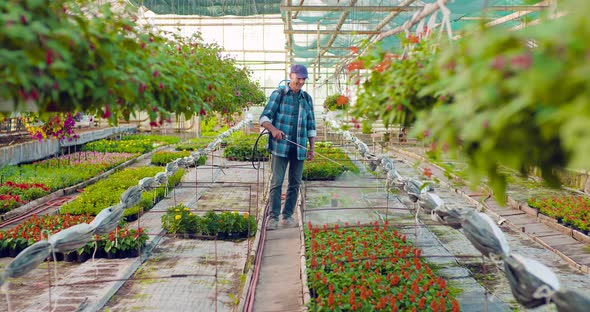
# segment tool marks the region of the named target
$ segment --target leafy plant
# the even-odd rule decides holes
[[[353,116],[364,121],[363,126],[370,124],[377,120],[382,120],[385,126],[396,125],[406,126],[414,123],[417,117],[418,112],[432,108],[440,100],[430,94],[424,94],[423,89],[432,81],[427,72],[427,67],[433,60],[436,54],[436,49],[431,40],[425,39],[411,42],[406,37],[401,37],[402,46],[408,50],[407,55],[401,55],[378,49],[360,59],[369,70],[368,78],[359,90],[357,102],[349,111]]]
[[[0,9],[3,13],[5,26],[0,31],[0,45],[5,48],[0,53],[0,68],[5,69],[0,76],[5,85],[0,91],[0,100],[14,105],[12,111],[23,111],[32,106],[42,113],[61,111],[69,112],[84,111],[106,119],[116,124],[119,118],[128,120],[135,112],[144,111],[148,113],[151,121],[160,123],[169,119],[172,112],[189,116],[215,111],[230,115],[253,103],[264,102],[264,95],[258,83],[252,80],[248,70],[237,66],[233,59],[220,57],[221,48],[214,44],[207,44],[196,34],[189,38],[174,34],[169,36],[148,27],[142,27],[135,23],[133,7],[129,5],[120,14],[110,9],[112,4],[86,0],[74,1],[68,0],[40,1],[1,2]],[[43,114],[42,119],[47,120],[51,114]]]
[[[254,134],[246,135],[239,132],[235,132],[226,140],[227,146],[223,152],[223,156],[231,160],[240,161],[268,161],[270,154],[267,149],[268,140],[268,136],[262,136],[258,142],[257,148],[254,153],[254,158],[252,154],[255,142],[258,137],[258,134]]]
[[[205,117],[201,122],[201,135],[204,137],[214,137],[225,131],[229,128],[227,124],[223,125],[220,125],[220,121],[221,117],[217,114],[213,114]]]
[[[242,214],[237,212],[227,212],[216,213],[211,210],[201,216],[194,215],[185,205],[181,204],[169,208],[166,214],[162,216],[162,226],[169,234],[193,234],[200,235],[215,236],[221,239],[237,239],[255,235],[257,227],[256,219],[252,216],[246,213]]]
[[[179,143],[180,138],[172,136],[150,135],[131,135],[123,137],[119,140],[104,139],[87,143],[82,149],[84,151],[111,152],[117,152],[138,153],[143,154],[151,151],[159,146]]]
[[[101,180],[96,183],[85,188],[83,193],[74,200],[64,205],[60,209],[60,214],[87,214],[96,215],[103,209],[116,204],[120,201],[120,197],[122,193],[132,186],[137,185],[138,181],[145,177],[152,177],[164,170],[160,167],[138,167],[136,168],[128,168],[113,174],[105,179]],[[164,197],[166,184],[151,191],[142,193],[140,203],[134,207],[128,208],[124,211],[124,216],[137,216],[142,211],[146,211],[152,208],[157,201]],[[179,183],[184,173],[184,169],[179,169],[176,173],[168,178],[168,186],[172,187]]]
[[[0,257],[4,257],[10,255],[14,256],[27,247],[41,240],[47,239],[49,234],[54,234],[62,230],[81,223],[88,223],[92,221],[94,217],[88,214],[82,215],[74,215],[66,214],[64,215],[46,215],[40,216],[34,215],[29,219],[13,228],[5,231],[0,231]],[[117,227],[117,229],[107,235],[99,236],[96,237],[96,242],[91,242],[80,248],[76,253],[91,255],[94,251],[96,243],[99,249],[113,252],[119,250],[129,250],[134,249],[138,250],[144,247],[149,237],[142,228],[134,229],[128,229]]]
[[[122,163],[127,160],[135,157],[137,155],[126,153],[106,153],[78,152],[29,164],[17,166],[5,166],[0,169],[0,210],[3,212],[13,209],[29,201],[42,197],[55,190],[74,185],[88,179]]]
[[[313,161],[306,161],[304,164],[303,174],[302,176],[304,180],[332,180],[339,176],[346,171],[358,174],[360,171],[352,162],[348,156],[341,149],[332,147],[316,147],[316,156]],[[325,158],[328,158],[338,163],[336,163],[328,160]],[[317,156],[322,154],[324,157]]]
[[[583,10],[590,9],[590,4],[579,1],[564,1],[561,9],[568,13],[566,18],[545,19],[540,23],[515,32],[492,28],[478,30],[455,45],[444,48],[438,60],[433,63],[432,71],[439,75],[439,81],[428,88],[442,94],[453,94],[454,104],[437,107],[422,117],[416,128],[416,133],[426,134],[436,141],[435,149],[465,158],[469,166],[471,180],[476,183],[486,176],[498,200],[504,202],[507,177],[499,172],[499,166],[505,166],[526,175],[538,168],[545,182],[552,186],[560,185],[557,170],[565,167],[586,168],[590,165],[586,156],[590,150],[590,134],[586,126],[589,120],[590,111],[587,105],[588,93],[580,91],[588,84],[590,67],[585,61],[590,46],[586,39],[590,33],[590,28]]]
[[[180,143],[175,146],[175,150],[180,151],[196,151],[200,149],[206,148],[208,144],[212,142],[211,138],[194,138],[189,140],[189,141],[184,143]]]
[[[328,96],[325,100],[323,106],[328,111],[340,110],[344,110],[348,108],[350,103],[348,102],[350,101],[348,97],[344,95],[340,94],[335,94]]]
[[[179,151],[175,152],[165,151],[161,151],[154,153],[150,162],[154,165],[159,166],[165,166],[169,163],[177,159],[189,156],[191,152],[185,151]],[[196,165],[201,165],[205,164],[208,156],[204,155],[199,157]]]

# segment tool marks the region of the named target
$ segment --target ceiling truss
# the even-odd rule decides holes
[[[327,63],[323,62],[329,59],[336,72],[344,66],[345,62],[355,56],[352,52],[336,55],[325,55],[331,51],[351,50],[351,47],[333,46],[339,35],[354,36],[361,36],[371,42],[381,40],[386,37],[403,31],[418,23],[420,19],[438,10],[431,5],[413,5],[416,0],[405,0],[396,5],[372,6],[358,5],[358,0],[350,0],[346,5],[332,6],[305,5],[304,0],[286,0],[284,5],[279,6],[284,17],[285,25],[284,35],[286,34],[288,62],[292,64],[298,57],[294,50],[294,36],[301,35],[310,36],[317,40],[318,44],[314,59],[308,64],[314,67],[314,72],[319,71],[320,66]],[[548,9],[551,4],[551,0],[545,0],[533,5],[501,5],[487,7],[484,11],[496,11],[515,12],[497,20],[492,21],[487,25],[494,25],[517,19],[522,16],[535,12]],[[336,23],[329,29],[323,29],[318,25],[317,29],[308,28],[304,29],[295,29],[294,26],[301,25],[299,14],[305,12],[340,13]],[[351,22],[350,17],[351,12],[375,12],[388,13],[373,29],[351,30],[342,27]],[[395,28],[384,31],[385,27],[403,12],[412,14],[419,12],[414,18]],[[320,46],[320,35],[330,35],[328,42]],[[484,19],[484,17],[471,17],[471,20]],[[334,66],[334,59],[340,59],[336,66]],[[293,6],[293,1],[299,2]]]

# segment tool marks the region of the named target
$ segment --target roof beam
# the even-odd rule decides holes
[[[520,11],[507,15],[490,22],[485,25],[489,27],[498,25],[520,18],[520,17],[534,12],[535,11],[531,9],[527,9],[529,10]],[[552,1],[548,0],[544,0],[532,6],[545,7],[547,7],[550,3]]]
[[[293,31],[292,24],[291,14],[287,13],[286,15],[285,26],[286,27],[285,32],[286,37],[287,41],[287,51],[288,55],[287,55],[290,62],[293,63],[294,58],[293,53],[293,42],[292,33],[288,33],[288,32]],[[286,0],[286,5],[291,5],[291,0]]]
[[[410,28],[416,24],[421,20],[432,14],[440,9],[438,1],[437,2],[424,6],[424,7],[419,14],[412,18],[413,19],[408,20],[403,24],[395,28],[385,32],[380,33],[377,39],[379,41],[386,37],[397,34]],[[449,1],[447,0],[440,1],[445,4]]]
[[[272,22],[262,23],[258,22],[242,23],[237,22],[235,23],[204,23],[192,21],[192,22],[181,23],[180,21],[173,23],[161,23],[157,21],[153,24],[157,26],[168,27],[184,26],[199,27],[203,27],[236,26],[244,27],[247,26],[266,26],[264,25],[280,26],[285,24],[282,22]]]
[[[409,12],[424,8],[421,6],[325,6],[319,5],[301,6],[281,5],[279,10],[283,11],[308,12],[345,12],[347,11],[362,12]]]
[[[530,11],[528,10],[537,11],[544,10],[549,8],[550,6],[548,5],[540,4],[537,4],[533,5],[514,5],[494,6],[490,6],[483,10],[496,11]]]
[[[289,4],[280,6],[280,10],[288,12],[291,11],[295,12],[292,17],[296,19],[298,12],[348,12],[352,11],[361,12],[410,12],[425,8],[423,6],[413,6],[402,4],[394,6],[356,6],[352,5],[342,6],[329,6],[313,5],[303,6],[303,1],[300,1],[300,4],[296,6],[289,5]],[[550,5],[544,4],[536,4],[534,5],[509,5],[489,6],[484,10],[497,11],[523,11],[532,10],[536,11],[548,9]]]
[[[373,35],[381,33],[373,30],[335,30],[323,29],[321,30],[284,30],[285,34],[298,34],[315,35],[319,34],[326,35],[334,34],[345,35]]]
[[[296,11],[293,15],[292,18],[295,19],[296,19],[299,12],[300,11]],[[303,4],[304,0],[300,0],[298,7],[301,7]]]
[[[327,44],[327,47],[318,51],[318,55],[314,61],[313,60],[313,64],[314,64],[318,63],[321,57],[327,52],[329,47],[331,47],[338,35],[337,33],[333,33],[330,38]],[[349,11],[344,11],[341,15],[335,28],[336,31],[339,31],[343,25],[347,18],[350,13]],[[350,7],[353,7],[357,4],[355,3],[359,0],[352,0],[348,3]],[[319,46],[319,37],[318,39],[318,48]]]

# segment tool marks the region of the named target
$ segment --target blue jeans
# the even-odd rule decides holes
[[[270,213],[270,218],[278,220],[281,210],[281,202],[282,186],[287,168],[287,165],[289,167],[288,186],[284,208],[282,212],[283,218],[288,218],[293,215],[302,178],[304,164],[304,160],[298,160],[295,153],[290,153],[288,158],[273,156],[271,165],[272,169],[272,176],[270,184],[269,198],[271,210]]]

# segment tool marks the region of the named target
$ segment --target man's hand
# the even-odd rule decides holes
[[[271,134],[273,137],[274,138],[278,140],[282,140],[284,137],[284,132],[276,128],[275,127],[272,131],[271,129]]]
[[[313,161],[315,154],[316,153],[312,150],[307,150],[306,155],[306,159],[309,161]]]

